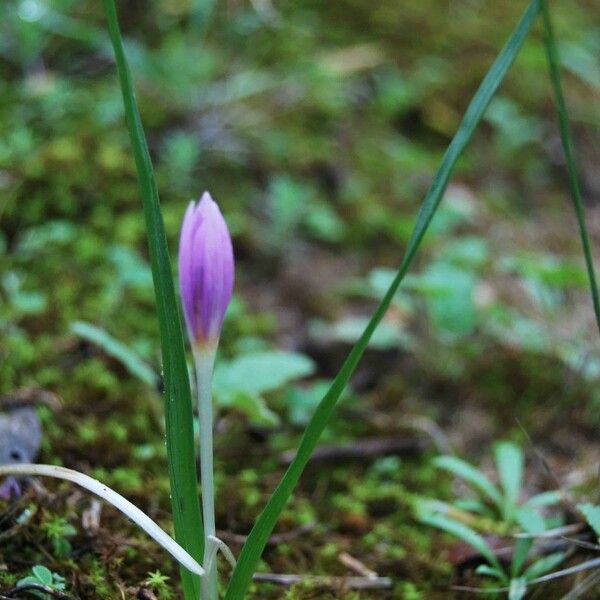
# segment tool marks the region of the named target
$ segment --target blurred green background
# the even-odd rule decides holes
[[[474,91],[526,5],[479,0],[375,2],[138,0],[119,3],[119,15],[156,173],[173,257],[184,206],[207,189],[219,203],[233,233],[237,264],[236,295],[225,325],[215,396],[221,408],[217,446],[222,528],[245,534],[281,473],[279,452],[293,447],[308,417],[399,265],[420,201]],[[158,333],[138,188],[111,51],[100,2],[61,0],[4,0],[0,12],[0,394],[23,388],[46,388],[61,397],[61,408],[38,407],[46,430],[41,459],[89,471],[153,511],[168,525],[168,484],[161,429]],[[325,442],[414,433],[416,422],[435,423],[455,448],[477,460],[496,438],[523,435],[515,419],[552,458],[559,477],[591,465],[600,417],[598,338],[566,176],[539,25],[535,27],[459,166],[413,271],[377,332]],[[393,597],[427,597],[448,585],[449,566],[434,561],[433,535],[412,521],[395,490],[393,510],[372,510],[384,476],[400,490],[440,497],[450,490],[427,465],[427,451],[415,458],[382,457],[366,465],[333,465],[309,475],[283,521],[283,529],[313,522],[334,529],[311,532],[312,539],[267,550],[265,570],[343,574],[335,557],[341,548],[358,553],[379,572],[393,571],[401,580]],[[551,2],[589,225],[597,249],[600,231],[600,5],[593,0]],[[42,556],[55,571],[68,575],[74,548],[82,571],[72,589],[112,599],[119,585],[137,587],[157,564],[177,582],[172,566],[142,539],[106,559],[107,533],[93,543],[79,525],[70,551],[54,552],[47,524],[74,517],[63,496],[41,509],[0,554],[7,567],[0,575],[8,583]],[[128,527],[110,512],[111,535]],[[279,593],[263,585],[256,598]]]

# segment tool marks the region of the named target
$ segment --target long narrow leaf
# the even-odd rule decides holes
[[[119,361],[128,370],[130,374],[135,376],[150,387],[157,387],[159,381],[159,377],[151,367],[146,363],[132,350],[104,330],[89,323],[80,321],[75,321],[70,324],[70,330],[75,334],[99,347],[110,356]]]
[[[547,0],[542,0],[542,17],[544,28],[544,40],[551,81],[556,101],[560,133],[565,156],[570,190],[576,213],[588,276],[597,325],[600,332],[600,296],[598,290],[597,280],[592,257],[590,240],[587,228],[572,142],[567,112],[561,84],[558,52],[550,16]]]
[[[468,107],[458,130],[444,156],[420,210],[400,268],[390,287],[375,311],[363,333],[351,351],[329,390],[322,399],[304,433],[295,457],[254,526],[243,548],[226,594],[226,600],[241,600],[244,596],[268,539],[280,515],[295,487],[339,398],[364,352],[375,329],[382,319],[409,267],[442,198],[455,165],[472,136],[489,103],[513,62],[529,32],[540,9],[540,0],[533,0],[526,10],[513,33],[488,72]]]
[[[463,460],[453,456],[441,456],[435,458],[432,462],[434,466],[445,470],[464,480],[484,494],[497,506],[498,510],[502,510],[503,504],[503,498],[496,486],[478,469]]]
[[[182,332],[162,216],[149,153],[135,97],[118,23],[114,0],[103,0],[123,97],[126,119],[130,134],[143,204],[160,329],[165,389],[165,408],[169,470],[175,534],[177,541],[198,561],[202,561],[203,549],[203,535],[199,507],[192,420],[192,407],[189,381],[185,358]],[[183,568],[181,572],[185,599],[196,600],[199,594],[199,580],[188,571]]]
[[[457,537],[478,551],[498,573],[504,573],[501,565],[498,559],[483,537],[478,533],[466,525],[442,515],[426,515],[421,518],[422,522],[447,532]],[[503,584],[508,581],[505,575],[501,580]]]
[[[521,488],[523,473],[523,466],[524,462],[522,449],[511,442],[499,442],[494,449],[495,460],[498,472],[499,479],[504,493],[504,502],[503,509],[504,517],[507,522],[511,522],[515,515],[518,498]]]

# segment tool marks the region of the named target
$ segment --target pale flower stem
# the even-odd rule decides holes
[[[142,529],[168,552],[179,562],[191,572],[202,577],[205,571],[184,549],[143,512],[124,497],[100,482],[80,472],[58,466],[39,464],[11,464],[9,465],[0,465],[0,477],[10,475],[47,476],[72,482],[86,489],[114,506]]]
[[[217,576],[216,561],[210,560],[214,543],[212,539],[216,534],[214,499],[213,437],[212,378],[216,351],[216,347],[200,348],[196,347],[193,352],[196,374],[199,426],[200,467],[201,473],[202,507],[204,530],[204,556],[203,561],[207,566],[207,571],[201,582],[201,600],[217,600]]]
[[[212,558],[216,557],[217,550],[221,551],[223,555],[230,565],[232,569],[235,569],[237,562],[233,553],[227,544],[219,538],[215,536],[211,536],[210,538],[214,545],[215,549],[214,554]]]

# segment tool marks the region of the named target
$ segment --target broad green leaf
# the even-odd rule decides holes
[[[77,321],[70,324],[71,331],[80,337],[96,345],[109,355],[123,364],[130,374],[138,378],[151,387],[156,387],[159,381],[159,377],[152,368],[148,365],[132,350],[123,344],[104,330],[86,322]]]
[[[517,55],[539,13],[541,0],[532,0],[509,39],[485,77],[470,103],[455,135],[446,152],[418,214],[405,254],[396,276],[377,308],[360,338],[350,352],[329,390],[322,399],[305,431],[294,459],[252,529],[243,547],[225,595],[225,600],[243,600],[266,544],[312,453],[340,397],[363,354],[373,333],[383,318],[410,266],[444,194],[455,165],[471,138],[486,109]]]
[[[203,533],[198,496],[191,395],[181,327],[161,209],[151,161],[137,104],[121,36],[114,0],[103,0],[111,42],[113,47],[137,173],[144,212],[160,331],[165,393],[166,436],[172,507],[176,540],[198,561],[202,561],[203,549]],[[197,600],[199,595],[199,579],[182,567],[181,572],[185,600]]]
[[[442,334],[465,335],[471,332],[475,326],[475,308],[473,296],[475,279],[472,273],[444,261],[435,263],[426,269],[424,273],[418,277],[413,278],[413,288],[419,291],[423,296],[434,327]]]
[[[32,572],[34,576],[38,579],[38,581],[47,586],[52,587],[53,581],[52,572],[46,567],[42,565],[36,565],[32,567]]]
[[[598,537],[600,542],[600,506],[594,505],[589,503],[578,504],[578,508],[584,516],[586,520],[590,526],[594,531]]]
[[[487,561],[492,566],[499,572],[503,572],[501,565],[497,558],[483,537],[475,531],[462,523],[441,515],[421,515],[420,520],[424,523],[443,530],[457,537],[478,551]],[[506,582],[506,577],[502,580]]]
[[[213,383],[213,392],[220,402],[228,405],[236,394],[243,393],[250,396],[257,396],[278,389],[287,383],[312,374],[315,369],[314,362],[306,356],[298,353],[278,350],[251,353],[239,356],[229,361],[219,361],[215,368]]]
[[[523,472],[523,454],[520,448],[511,442],[499,442],[494,449],[495,459],[498,471],[499,478],[504,494],[503,510],[505,519],[509,522],[513,520],[521,487]]]
[[[527,568],[523,576],[528,581],[533,580],[551,571],[559,565],[564,559],[567,553],[561,552],[556,553],[550,554],[539,559]]]
[[[441,468],[464,480],[474,488],[482,493],[497,506],[500,511],[502,509],[503,499],[499,491],[493,483],[479,470],[467,462],[459,458],[452,456],[441,456],[433,459],[432,464],[437,467]]]

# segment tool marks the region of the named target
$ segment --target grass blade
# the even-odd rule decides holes
[[[153,369],[149,365],[143,361],[141,357],[131,349],[112,336],[106,331],[89,323],[80,321],[75,321],[70,324],[70,330],[75,334],[85,340],[99,347],[107,354],[119,362],[127,369],[129,373],[137,378],[152,388],[158,387],[160,379]]]
[[[556,102],[560,134],[566,161],[570,190],[576,213],[589,281],[597,326],[600,333],[600,299],[592,256],[591,247],[585,216],[570,131],[567,112],[561,83],[558,52],[548,6],[547,0],[542,0],[542,18],[544,29],[544,40],[550,76]]]
[[[169,470],[175,534],[176,540],[198,561],[202,561],[203,549],[203,534],[200,514],[192,421],[192,407],[189,381],[185,358],[182,332],[162,216],[149,153],[135,97],[118,23],[114,0],[103,0],[123,97],[126,119],[134,154],[143,204],[160,329],[165,391],[165,408]],[[185,599],[196,600],[199,595],[199,580],[188,571],[181,569]]]
[[[532,0],[511,36],[488,72],[467,108],[458,130],[448,148],[420,210],[400,268],[391,285],[370,320],[365,330],[349,354],[327,393],[322,399],[304,433],[295,457],[254,526],[243,548],[225,596],[226,600],[239,600],[243,598],[267,541],[280,515],[295,487],[339,398],[358,363],[375,329],[382,319],[407,271],[437,209],[456,163],[471,138],[489,103],[517,55],[533,24],[540,9],[540,0]]]
[[[466,525],[442,515],[425,515],[421,518],[421,522],[440,529],[457,537],[477,550],[499,574],[503,574],[504,572],[498,559],[490,547],[482,536]],[[506,584],[507,580],[505,575],[501,581]]]

